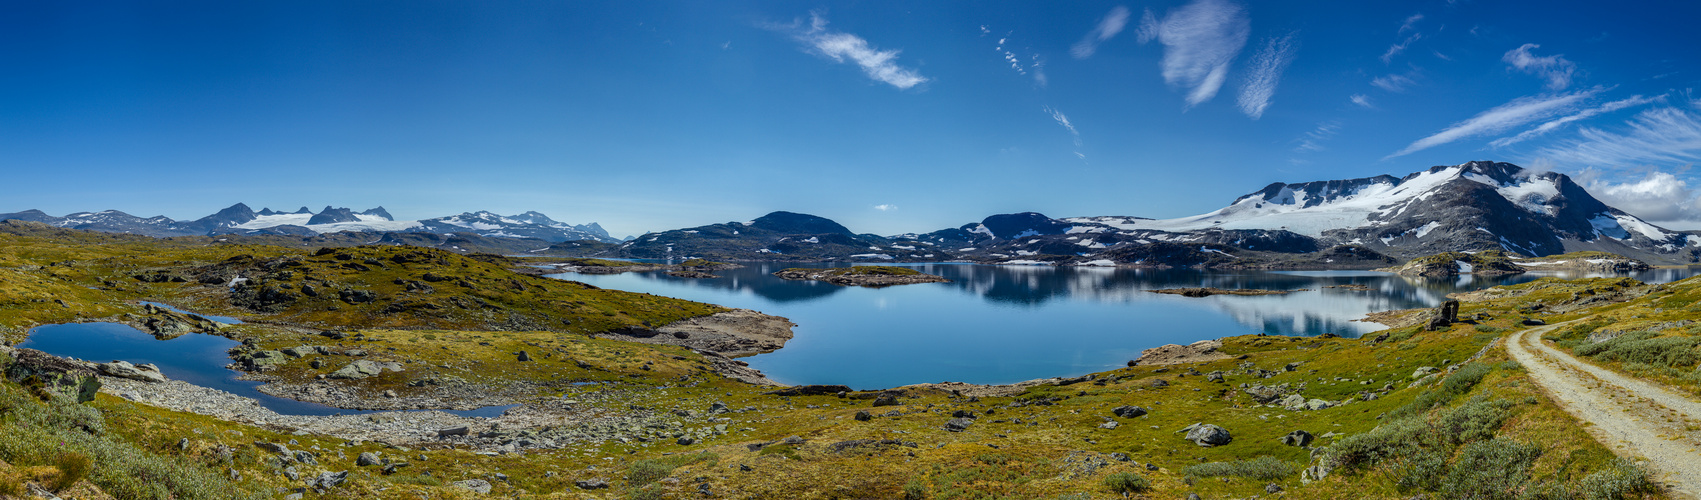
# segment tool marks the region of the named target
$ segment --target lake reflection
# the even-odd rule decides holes
[[[1451,293],[1534,280],[1546,276],[1583,277],[1551,273],[1499,277],[1413,278],[1367,271],[1206,271],[1183,269],[1068,268],[958,264],[904,264],[954,281],[875,289],[844,287],[821,282],[780,280],[768,274],[786,267],[829,267],[833,264],[752,264],[745,268],[717,272],[719,279],[678,279],[659,272],[606,275],[561,274],[555,277],[585,282],[601,287],[650,293],[761,311],[790,318],[798,324],[795,338],[782,350],[745,359],[775,379],[792,384],[833,383],[864,389],[928,382],[1006,383],[1044,377],[1077,375],[1119,367],[1147,347],[1253,333],[1306,336],[1330,333],[1351,337],[1380,329],[1379,325],[1354,321],[1372,312],[1434,306]],[[1188,297],[1151,293],[1151,289],[1199,287],[1302,290],[1285,295]],[[1629,275],[1650,282],[1674,281],[1696,273],[1686,269],[1662,269]],[[1369,291],[1325,286],[1361,285]]]

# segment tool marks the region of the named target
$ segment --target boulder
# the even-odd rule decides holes
[[[1114,421],[1109,421],[1103,423],[1099,425],[1099,428],[1106,429],[1115,429],[1120,425]]]
[[[1302,447],[1307,446],[1313,441],[1314,436],[1308,432],[1303,430],[1296,430],[1278,439],[1285,445]]]
[[[1292,394],[1282,400],[1281,405],[1285,408],[1291,410],[1297,410],[1304,409],[1306,402],[1306,398],[1298,394]]]
[[[379,456],[375,453],[371,452],[364,452],[359,454],[356,463],[357,466],[368,466],[377,465],[381,463]]]
[[[166,378],[159,370],[156,365],[150,364],[134,365],[126,361],[116,360],[110,363],[99,364],[98,369],[104,375],[148,382],[166,382]]]
[[[1432,366],[1426,366],[1415,369],[1410,378],[1416,379],[1421,378],[1437,371],[1438,369]]]
[[[604,480],[599,478],[599,479],[580,480],[575,482],[576,487],[587,490],[602,489],[606,489],[610,487],[608,483]]]
[[[855,420],[860,421],[870,421],[873,417],[871,413],[867,411],[859,411],[854,415]]]
[[[1202,447],[1211,447],[1229,444],[1232,440],[1232,436],[1226,429],[1212,424],[1200,424],[1189,426],[1185,439],[1193,442]]]
[[[1426,330],[1430,331],[1434,331],[1451,326],[1451,324],[1458,321],[1459,302],[1456,300],[1449,300],[1444,302],[1438,307],[1434,311],[1426,326]]]
[[[879,407],[880,406],[892,406],[900,404],[896,395],[892,393],[882,393],[876,397],[871,406]]]
[[[528,362],[533,360],[533,359],[526,350],[522,350],[517,353],[517,361],[524,362]]]
[[[1116,416],[1124,418],[1136,418],[1147,414],[1148,412],[1145,408],[1136,406],[1121,406],[1113,409],[1112,412]]]
[[[965,418],[955,418],[945,423],[944,428],[951,432],[960,432],[965,430],[975,422],[971,419]]]
[[[493,486],[488,481],[481,479],[471,479],[467,480],[455,481],[449,484],[455,487],[481,494],[489,494]]]
[[[438,430],[437,435],[438,438],[453,436],[467,436],[469,433],[469,428],[465,426],[451,428]]]
[[[1305,409],[1310,410],[1320,410],[1335,406],[1328,401],[1320,399],[1311,399],[1305,402]]]
[[[318,477],[313,480],[314,486],[324,489],[330,489],[345,483],[349,474],[348,471],[343,471],[339,472],[323,472]]]

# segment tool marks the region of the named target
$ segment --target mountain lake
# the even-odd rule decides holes
[[[1066,377],[1119,368],[1149,347],[1256,333],[1309,336],[1330,333],[1350,338],[1385,328],[1379,324],[1355,321],[1372,312],[1436,306],[1449,294],[1552,277],[1568,278],[1626,276],[1655,284],[1695,276],[1697,269],[1667,268],[1631,273],[1536,272],[1499,277],[1463,276],[1446,279],[1415,278],[1374,271],[1239,271],[954,264],[896,264],[952,279],[949,283],[910,284],[884,288],[845,287],[817,281],[787,281],[769,274],[788,267],[832,267],[852,264],[749,263],[745,268],[714,272],[721,278],[676,278],[659,271],[602,275],[567,273],[550,276],[607,288],[647,293],[754,310],[792,319],[795,335],[782,350],[741,359],[775,380],[789,384],[844,384],[856,389],[878,389],[918,383],[955,382],[999,384],[1049,377]],[[1302,290],[1283,295],[1186,297],[1155,293],[1150,290],[1183,287],[1214,287],[1228,289]],[[1370,289],[1363,291],[1338,286],[1359,285]]]

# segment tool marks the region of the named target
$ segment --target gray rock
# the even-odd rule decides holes
[[[301,477],[298,470],[293,466],[288,466],[283,469],[282,474],[288,479],[292,481],[298,481]]]
[[[1290,446],[1308,446],[1314,440],[1314,436],[1309,432],[1302,430],[1296,430],[1278,439],[1284,444]]]
[[[793,435],[785,437],[780,442],[787,445],[798,445],[802,444],[806,441],[799,436]]]
[[[1329,475],[1330,469],[1322,465],[1316,465],[1302,470],[1302,481],[1309,483],[1310,482],[1316,480],[1321,480]]]
[[[533,360],[527,351],[522,350],[517,353],[517,361],[524,362],[528,362]]]
[[[1281,405],[1285,408],[1291,410],[1297,410],[1304,409],[1306,402],[1306,398],[1298,394],[1292,394],[1282,400]]]
[[[1124,418],[1136,418],[1147,414],[1148,412],[1145,408],[1136,406],[1121,406],[1113,409],[1112,412],[1116,416]]]
[[[1106,422],[1099,425],[1098,427],[1104,429],[1113,429],[1117,428],[1119,424],[1114,421],[1109,421],[1111,422]]]
[[[687,446],[692,445],[696,443],[696,440],[691,437],[687,436],[685,437],[681,437],[676,441],[678,445]]]
[[[1434,331],[1451,326],[1451,324],[1458,321],[1457,313],[1460,305],[1457,300],[1447,300],[1435,309],[1425,328],[1428,331]]]
[[[1310,399],[1305,404],[1305,408],[1309,410],[1321,410],[1333,406],[1331,403],[1325,400],[1317,399]]]
[[[882,393],[877,396],[871,405],[876,407],[883,406],[892,406],[900,404],[896,395],[889,393]]]
[[[353,362],[328,375],[329,378],[338,379],[360,379],[381,374],[385,371],[402,371],[402,366],[398,363],[391,362],[383,363],[362,359]]]
[[[290,451],[284,444],[256,441],[253,444],[258,448],[264,451],[271,453],[282,455],[286,457],[290,455]]]
[[[461,488],[476,493],[483,494],[487,494],[491,491],[492,486],[488,481],[481,479],[472,479],[468,480],[455,481],[449,484],[455,487]]]
[[[1233,438],[1227,430],[1212,424],[1196,424],[1185,434],[1185,439],[1194,442],[1200,446],[1207,447],[1217,446],[1229,444]]]
[[[1127,462],[1131,460],[1129,456],[1123,453],[1118,452],[1114,452],[1110,454],[1111,458],[1118,461]]]
[[[1283,491],[1283,489],[1280,485],[1273,483],[1269,483],[1265,489],[1267,493],[1277,493]]]
[[[606,489],[610,487],[608,483],[603,479],[597,478],[598,479],[580,480],[575,482],[576,486],[582,489],[589,490],[602,489]]]
[[[965,430],[975,422],[971,419],[965,418],[954,418],[946,423],[944,426],[945,429],[952,432],[960,432]]]
[[[1159,388],[1166,387],[1171,384],[1165,380],[1161,379],[1155,379],[1150,382],[1150,386],[1154,388]]]
[[[859,411],[854,416],[855,420],[862,421],[869,421],[874,417],[867,411]]]
[[[437,430],[437,437],[442,438],[452,436],[467,436],[469,433],[469,427],[464,426],[446,429]]]
[[[314,485],[319,488],[330,489],[342,484],[346,481],[349,474],[348,471],[343,471],[339,472],[324,472],[314,479]]]
[[[380,464],[380,458],[376,453],[370,452],[364,452],[359,454],[356,463],[357,466],[371,466]]]
[[[709,413],[713,414],[720,413],[724,413],[730,411],[730,409],[725,403],[720,401],[715,401],[717,402],[712,403],[708,411]]]
[[[165,376],[159,372],[158,367],[152,364],[134,365],[126,361],[119,361],[115,361],[98,365],[98,370],[104,375],[148,382],[163,382],[167,380]]]
[[[1426,366],[1415,369],[1410,378],[1416,379],[1421,378],[1437,371],[1438,369],[1432,366]]]
[[[293,457],[296,461],[306,465],[318,465],[317,457],[314,453],[298,450],[293,452]]]

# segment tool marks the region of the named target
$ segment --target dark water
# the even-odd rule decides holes
[[[16,347],[36,349],[51,354],[99,362],[122,360],[138,364],[155,363],[167,377],[255,399],[263,406],[283,415],[343,415],[374,413],[378,411],[342,409],[320,404],[298,401],[265,394],[256,389],[264,382],[236,379],[241,373],[224,367],[232,362],[227,351],[240,343],[226,338],[204,334],[188,334],[169,340],[157,340],[151,335],[126,325],[114,323],[78,323],[41,326],[31,331],[28,339]],[[440,410],[463,416],[496,417],[515,405],[486,407],[473,410]],[[215,317],[202,315],[216,321],[223,321]]]
[[[1351,321],[1377,311],[1436,306],[1450,293],[1534,280],[1543,277],[1591,277],[1578,274],[1543,273],[1491,278],[1467,276],[1437,281],[1368,271],[1208,271],[951,264],[904,264],[954,280],[950,283],[919,284],[873,289],[774,278],[768,273],[800,265],[753,264],[746,268],[716,272],[718,279],[678,279],[659,272],[610,275],[555,274],[601,287],[648,293],[761,311],[796,321],[795,337],[780,351],[743,359],[778,381],[794,384],[844,384],[864,390],[930,382],[1008,383],[1045,377],[1078,375],[1120,367],[1147,347],[1256,333],[1305,336],[1332,333],[1350,337],[1381,329],[1381,325]],[[1285,295],[1186,297],[1153,293],[1148,290],[1178,287],[1205,287],[1283,290],[1309,289]],[[1692,276],[1694,269],[1661,269],[1628,275],[1648,282],[1667,282]],[[1348,284],[1367,286],[1369,291],[1322,287]]]

